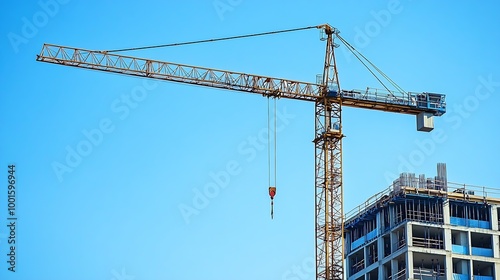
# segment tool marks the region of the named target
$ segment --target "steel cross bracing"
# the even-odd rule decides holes
[[[341,90],[338,78],[334,52],[334,36],[338,36],[338,30],[326,24],[317,27],[323,30],[326,35],[326,53],[322,84],[317,84],[264,76],[200,67],[113,54],[107,52],[45,44],[37,57],[37,61],[135,76],[197,85],[260,94],[267,97],[294,99],[315,102],[315,108],[315,196],[316,279],[336,280],[344,278],[343,257],[343,215],[342,152],[342,135],[341,107],[346,106],[415,115],[424,113],[430,116],[440,116],[446,112],[445,95],[430,93],[404,93],[366,88],[365,90]]]

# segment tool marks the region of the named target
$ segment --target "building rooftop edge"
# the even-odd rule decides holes
[[[353,208],[344,215],[344,221],[347,223],[360,216],[372,209],[380,207],[393,198],[403,195],[410,194],[424,196],[437,197],[455,200],[460,200],[472,202],[500,205],[500,189],[446,182],[446,186],[438,180],[426,181],[426,183],[431,183],[429,188],[425,187],[417,186],[419,184],[407,184],[401,185],[398,179],[395,183],[386,189],[370,197],[363,203]]]

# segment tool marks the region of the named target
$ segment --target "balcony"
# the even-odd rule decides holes
[[[463,218],[455,217],[450,217],[450,224],[453,225],[461,226],[478,228],[491,229],[491,223],[488,221],[476,220]]]
[[[486,248],[472,247],[471,250],[472,255],[488,257],[493,257],[493,249],[489,248]]]
[[[406,278],[406,270],[404,269],[400,271],[395,274],[388,277],[388,280],[405,280]]]
[[[364,260],[360,260],[360,261],[352,265],[351,274],[352,275],[353,275],[360,271],[364,269],[365,265],[364,264]]]
[[[367,234],[355,240],[351,243],[351,251],[355,250],[356,249],[367,242],[373,240],[371,239],[375,239],[377,236],[377,229],[374,229]]]
[[[366,241],[369,241],[376,238],[377,236],[377,228],[376,228],[370,232],[366,235]]]
[[[492,276],[480,276],[474,275],[473,278],[473,280],[493,280],[496,279]]]
[[[462,274],[453,273],[453,280],[468,280],[470,279],[470,275]]]
[[[487,229],[491,229],[491,226],[489,221],[476,220],[468,219],[468,226],[471,227]]]
[[[362,237],[355,240],[351,243],[351,251],[353,251],[362,245],[366,242],[366,236],[362,236]]]
[[[426,248],[439,249],[444,249],[444,244],[443,240],[434,239],[417,237],[413,237],[412,240],[412,242],[413,246]]]
[[[444,269],[437,270],[433,269],[423,268],[414,268],[413,274],[415,279],[424,280],[446,280],[446,277]]]
[[[452,244],[452,252],[458,254],[467,255],[469,254],[467,246],[458,245],[454,244]]]
[[[394,252],[404,247],[405,245],[406,247],[406,239],[402,238],[401,239],[395,242],[394,244],[394,248],[395,248]]]

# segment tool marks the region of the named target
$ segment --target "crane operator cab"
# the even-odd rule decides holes
[[[339,91],[338,84],[332,82],[328,82],[328,84],[326,90],[326,94],[325,92],[326,97],[330,97],[337,98],[339,95]],[[321,85],[324,83],[322,74],[318,74],[317,76],[316,74],[316,84]]]
[[[326,95],[329,97],[333,97],[335,98],[339,96],[339,92],[338,85],[334,84],[329,84],[327,87],[327,91]]]

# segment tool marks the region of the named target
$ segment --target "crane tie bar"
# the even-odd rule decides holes
[[[147,49],[167,47],[187,45],[194,44],[212,42],[227,40],[238,39],[252,37],[268,35],[290,32],[298,31],[316,28],[320,28],[322,26],[310,26],[306,27],[298,28],[282,30],[268,32],[258,33],[243,35],[227,37],[211,39],[200,40],[196,41],[192,41],[177,43],[148,46],[129,48],[119,49],[103,51],[107,53],[117,52],[130,51]]]

